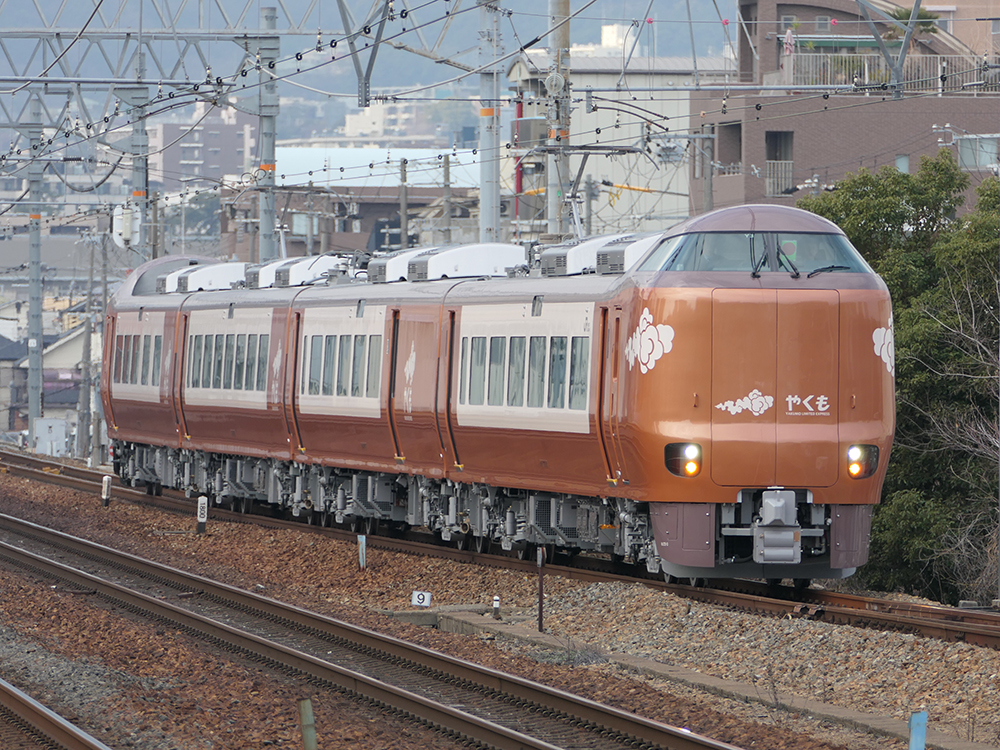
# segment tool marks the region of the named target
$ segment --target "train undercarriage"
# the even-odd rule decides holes
[[[207,496],[212,504],[244,512],[260,507],[322,525],[343,525],[359,532],[373,533],[380,528],[426,527],[443,541],[479,551],[498,548],[521,557],[533,557],[535,548],[544,547],[551,553],[601,552],[639,565],[670,580],[741,577],[801,580],[848,577],[866,558],[871,506],[814,505],[810,491],[779,488],[748,489],[737,492],[734,503],[714,504],[643,503],[616,497],[590,497],[515,489],[398,474],[370,472],[271,459],[227,455],[114,441],[114,470],[125,484],[157,494],[164,486],[184,491],[188,497]]]

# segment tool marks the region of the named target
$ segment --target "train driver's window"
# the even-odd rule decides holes
[[[697,270],[716,271],[751,271],[753,267],[751,253],[754,248],[755,236],[742,233],[706,233],[701,236],[701,250],[698,256],[697,265]]]
[[[779,267],[785,270],[785,265],[780,262],[784,257],[790,260],[801,274],[836,272],[865,272],[870,270],[857,252],[843,236],[830,233],[780,233],[776,235],[776,244],[780,251]]]

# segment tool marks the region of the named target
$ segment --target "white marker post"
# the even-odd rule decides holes
[[[412,592],[411,599],[411,605],[418,607],[430,607],[432,598],[431,592],[415,591]]]
[[[358,535],[359,570],[366,570],[366,535]]]
[[[109,506],[111,496],[112,478],[110,475],[104,475],[102,479],[102,490],[101,494],[102,504],[105,508]]]
[[[500,598],[498,594],[493,597],[493,617],[496,621],[501,619],[500,610]]]
[[[208,515],[208,497],[203,495],[198,497],[197,514],[197,534],[204,534],[206,530],[206,526]]]

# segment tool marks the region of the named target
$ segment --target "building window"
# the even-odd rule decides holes
[[[783,32],[789,29],[792,29],[797,22],[797,17],[794,15],[782,15],[780,19],[780,30]]]
[[[895,158],[895,166],[898,171],[902,173],[909,173],[909,154],[897,154]]]
[[[831,16],[817,16],[815,20],[815,27],[817,32],[829,32],[831,28]]]

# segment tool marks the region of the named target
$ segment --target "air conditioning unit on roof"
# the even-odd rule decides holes
[[[408,268],[408,279],[413,280],[433,280],[445,278],[491,277],[508,275],[506,269],[526,263],[526,251],[521,245],[497,243],[480,243],[476,244],[442,248],[420,254],[410,260]]]

